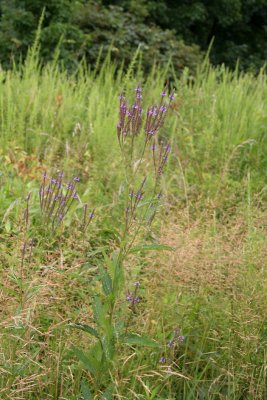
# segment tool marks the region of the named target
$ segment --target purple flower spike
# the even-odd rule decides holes
[[[134,304],[135,304],[139,303],[140,299],[137,295],[135,298],[134,296],[133,303]]]
[[[161,357],[159,361],[159,363],[164,364],[166,363],[166,358],[165,357]]]
[[[78,199],[78,196],[76,192],[72,195],[73,200],[74,199]]]
[[[51,178],[51,182],[55,184],[57,184],[57,180],[55,178]]]
[[[58,215],[60,216],[59,217],[59,218],[61,222],[64,216],[62,213]]]
[[[174,100],[174,93],[172,93],[169,97],[170,100]]]
[[[179,341],[182,342],[185,340],[185,336],[182,335],[178,337]]]
[[[128,301],[132,301],[132,296],[129,292],[126,297],[127,302]]]
[[[81,181],[80,180],[80,178],[78,177],[74,177],[74,179],[73,180],[77,182]]]
[[[170,340],[168,344],[168,348],[173,348],[174,346],[174,341],[172,340]]]
[[[165,97],[166,96],[166,92],[164,90],[161,94],[162,97]]]
[[[135,88],[135,91],[140,93],[142,90],[140,86],[139,86]]]
[[[140,285],[140,283],[141,282],[138,281],[134,282],[134,286],[137,287],[141,286]]]

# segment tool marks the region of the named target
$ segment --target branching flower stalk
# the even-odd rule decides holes
[[[159,202],[161,196],[157,192],[159,185],[170,151],[170,145],[161,143],[157,152],[157,134],[164,125],[168,110],[174,97],[173,92],[169,97],[168,102],[165,102],[166,90],[161,93],[161,99],[158,105],[149,106],[146,112],[145,122],[142,121],[143,108],[142,110],[142,91],[139,84],[135,90],[136,94],[134,104],[129,107],[123,94],[119,96],[120,101],[119,112],[119,122],[117,126],[117,133],[120,146],[125,164],[126,184],[126,192],[128,192],[125,203],[125,219],[124,228],[122,236],[122,245],[125,243],[123,251],[126,255],[130,250],[140,230],[145,223],[149,227],[155,218],[156,210],[151,213],[149,213]],[[144,158],[148,145],[152,142],[151,148],[152,152],[154,168],[154,185],[150,200],[147,199],[147,206],[143,215],[137,224],[137,209],[140,208],[145,192],[145,184],[147,180],[147,175],[143,179],[138,189],[135,193],[134,190],[139,171]],[[136,137],[141,134],[143,129],[144,137],[142,149],[139,159],[135,162],[134,158],[135,144]],[[137,229],[129,242],[130,229],[135,225]],[[128,141],[130,148],[130,154],[127,153],[127,145]],[[145,219],[149,212],[148,220]]]
[[[136,311],[140,298],[138,294],[139,282],[135,282],[133,291],[128,291],[125,298],[129,303],[129,314],[125,321],[121,315],[122,309],[115,306],[123,303],[118,301],[125,290],[125,278],[124,263],[142,229],[149,229],[155,217],[162,194],[159,189],[161,179],[170,151],[170,145],[161,143],[157,148],[157,134],[164,125],[167,113],[173,98],[173,92],[166,104],[165,99],[166,94],[165,89],[161,94],[160,104],[149,106],[144,119],[142,105],[142,91],[139,84],[135,90],[135,99],[133,105],[129,106],[124,96],[120,95],[119,122],[117,126],[117,133],[119,144],[124,162],[125,178],[125,205],[119,249],[112,252],[110,256],[103,251],[103,259],[99,266],[99,279],[102,285],[102,294],[96,294],[92,300],[92,306],[96,328],[83,324],[69,324],[74,328],[82,330],[93,336],[98,342],[98,347],[92,347],[89,355],[80,349],[74,348],[75,354],[94,377],[95,389],[95,394],[105,388],[114,369],[116,352],[121,344],[127,342],[129,334],[131,339],[130,344],[136,339],[138,345],[141,339],[139,335],[128,333],[133,315]],[[141,166],[151,145],[149,158],[153,166],[151,171],[141,172]],[[47,203],[41,197],[41,204],[48,204],[43,210],[49,210],[54,194],[48,197]],[[153,185],[149,192],[150,178],[151,174],[153,178]],[[93,352],[97,348],[101,350],[101,354]],[[48,189],[54,191],[51,183]],[[140,149],[140,157],[137,156],[138,149]],[[87,214],[87,205],[83,211]],[[118,319],[122,326],[118,327]],[[46,186],[44,182],[42,189]],[[67,191],[66,197],[70,194]]]
[[[78,197],[76,190],[76,184],[80,181],[80,177],[75,177],[70,181],[66,183],[63,182],[64,173],[59,171],[57,178],[53,177],[50,179],[48,179],[46,171],[43,176],[43,180],[39,190],[39,199],[41,211],[47,223],[51,223],[53,231],[59,226],[70,209],[73,206],[74,202]]]

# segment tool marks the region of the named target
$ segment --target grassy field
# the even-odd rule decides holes
[[[122,154],[117,136],[120,92],[133,99],[135,85],[142,84],[144,107],[159,101],[168,72],[155,69],[145,79],[136,59],[125,74],[107,61],[89,72],[81,65],[71,77],[59,69],[56,62],[41,69],[33,51],[24,65],[7,72],[0,70],[0,291],[0,398],[16,400],[132,399],[163,400],[266,400],[267,282],[266,262],[267,250],[267,207],[267,82],[264,70],[256,77],[229,71],[223,67],[213,68],[205,61],[194,79],[186,70],[179,79],[174,76],[172,83],[176,90],[164,125],[158,133],[157,143],[171,144],[171,152],[163,175],[153,190],[153,166],[150,149],[142,154],[142,133],[133,150]],[[48,214],[41,213],[38,193],[45,171],[51,176],[58,170],[64,172],[66,179],[78,176],[78,198],[58,228],[52,230]],[[144,196],[137,205],[131,234],[125,228],[125,203],[129,204],[129,190],[134,186],[137,191],[144,176],[148,176]],[[146,190],[162,195],[155,207],[156,214],[152,226],[140,215],[148,197]],[[89,213],[88,228],[83,225],[85,204]]]

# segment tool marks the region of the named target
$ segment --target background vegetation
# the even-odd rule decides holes
[[[258,70],[267,59],[267,0],[222,0],[218,1],[198,0],[185,1],[169,0],[115,0],[111,1],[69,0],[0,0],[0,63],[5,67],[12,65],[13,60],[24,59],[29,45],[33,43],[37,26],[44,8],[45,9],[41,39],[41,57],[44,62],[51,60],[55,48],[60,41],[60,58],[69,69],[73,69],[83,57],[88,63],[93,64],[102,48],[102,61],[111,45],[112,60],[124,61],[126,65],[130,62],[133,50],[140,44],[143,51],[143,66],[148,70],[155,60],[162,63],[167,61],[172,54],[176,72],[187,66],[194,72],[203,52],[206,52],[214,37],[211,60],[214,64],[224,63],[234,69],[237,59],[242,69]]]

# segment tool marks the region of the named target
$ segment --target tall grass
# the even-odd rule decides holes
[[[160,344],[160,348],[140,347],[133,345],[122,347],[116,356],[107,391],[100,387],[96,398],[179,400],[201,399],[262,400],[266,397],[266,298],[264,292],[266,277],[266,254],[267,84],[264,70],[257,76],[230,71],[223,66],[214,68],[205,61],[193,78],[186,70],[179,79],[173,72],[172,83],[176,90],[176,96],[160,138],[172,142],[171,158],[162,184],[164,209],[161,214],[162,220],[146,238],[151,241],[156,238],[176,249],[171,254],[151,255],[141,254],[128,258],[126,266],[126,280],[130,288],[136,276],[140,276],[140,304],[131,321],[133,329],[154,339]],[[68,321],[88,323],[93,320],[92,306],[93,288],[100,286],[96,272],[96,266],[104,250],[118,248],[123,203],[120,198],[124,173],[116,132],[118,117],[118,95],[123,91],[129,95],[137,83],[141,82],[148,102],[155,101],[164,86],[167,72],[155,68],[144,79],[137,55],[126,75],[107,59],[103,65],[89,70],[82,63],[74,74],[69,74],[58,67],[57,60],[41,68],[35,52],[30,53],[25,64],[16,66],[10,71],[0,70],[0,221],[0,274],[1,278],[0,297],[0,397],[4,399],[90,399],[89,389],[93,384],[92,376],[76,359],[71,351],[73,345],[89,349],[94,342],[83,333],[68,329]],[[81,234],[75,224],[82,211],[78,208],[66,219],[66,231],[59,245],[49,234],[46,242],[41,239],[43,226],[38,226],[36,206],[37,190],[43,170],[63,169],[71,176],[75,173],[81,177],[80,199],[96,209],[96,217],[86,234]],[[33,260],[27,256],[20,283],[17,278],[20,267],[22,233],[20,220],[24,197],[32,191],[33,205],[31,215],[38,241]],[[167,347],[177,326],[186,339],[173,349]],[[164,365],[158,362],[163,355],[168,360]]]

